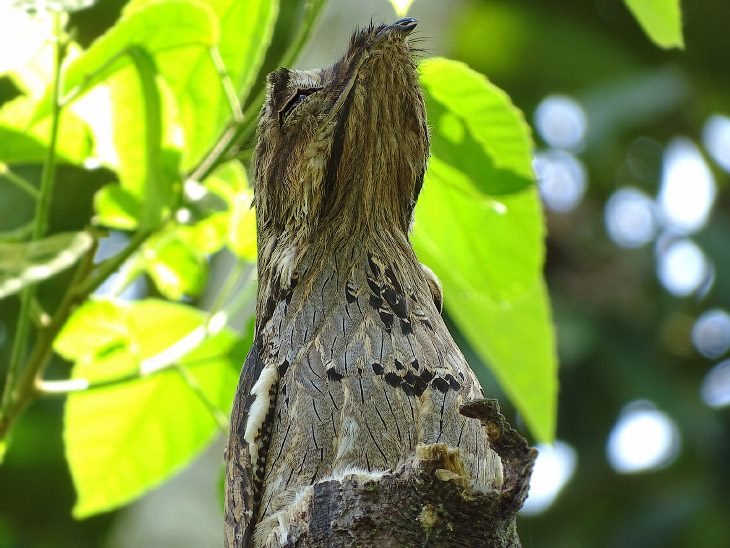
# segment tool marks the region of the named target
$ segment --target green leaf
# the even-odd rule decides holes
[[[96,212],[93,221],[96,224],[123,230],[133,230],[137,228],[138,224],[138,220],[141,216],[141,209],[140,204],[136,197],[117,183],[110,183],[98,190],[94,197],[94,208]]]
[[[249,184],[245,171],[239,161],[230,161],[217,168],[205,181],[206,187],[226,201],[229,211],[229,222],[227,238],[228,247],[240,258],[250,261],[255,262],[257,257],[256,223],[255,211],[252,206],[253,198],[253,191]]]
[[[109,353],[114,349],[128,349],[131,345],[131,339],[126,321],[127,312],[124,307],[111,301],[88,301],[72,314],[53,343],[54,350],[68,360],[84,363],[93,363],[98,357]]]
[[[527,292],[541,275],[544,250],[542,241],[544,230],[540,203],[534,188],[496,198],[485,196],[476,189],[476,184],[457,169],[441,161],[435,148],[423,190],[416,209],[416,222],[413,235],[417,250],[426,252],[432,259],[454,271],[459,280],[459,300],[480,294],[496,305],[507,306]]]
[[[93,238],[86,232],[77,232],[73,233],[59,233],[37,241],[20,243],[0,243],[0,299],[17,292],[24,288],[49,278],[70,267],[78,261],[82,255],[88,251],[93,242]]]
[[[231,216],[229,235],[229,248],[239,257],[247,261],[255,262],[257,258],[257,246],[255,210],[252,206],[252,195],[241,194],[236,201]]]
[[[674,47],[684,49],[684,43],[682,29],[682,18],[680,0],[624,0],[627,6],[652,41],[659,46],[666,49]]]
[[[130,63],[129,48],[135,46],[145,50],[153,57],[156,53],[187,47],[208,48],[218,41],[218,31],[214,15],[203,3],[184,0],[167,0],[162,2],[151,3],[143,8],[124,16],[81,55],[71,62],[63,72],[62,83],[62,98],[73,93],[73,98],[77,98],[90,89]],[[49,90],[44,98],[40,103],[35,115],[37,120],[46,116],[51,112],[51,94]]]
[[[178,300],[185,296],[198,296],[205,286],[207,275],[207,263],[203,255],[194,247],[189,245],[180,236],[179,229],[173,225],[167,230],[151,238],[145,245],[141,254],[141,265],[148,273],[164,297],[173,300]]]
[[[35,102],[32,97],[22,96],[2,105],[0,109],[0,160],[8,165],[28,163],[42,163],[45,159],[50,131],[51,120],[47,119],[32,123],[32,119]],[[88,127],[80,118],[70,111],[62,111],[59,123],[59,133],[56,148],[58,161],[76,164],[82,163],[89,155],[92,148],[92,136]]]
[[[536,280],[533,286],[517,300],[508,306],[496,306],[487,299],[477,295],[470,299],[460,300],[457,305],[448,308],[448,312],[475,350],[487,359],[496,377],[515,406],[523,415],[526,423],[537,439],[543,442],[551,442],[555,437],[557,395],[558,391],[556,345],[547,292],[543,280]],[[501,336],[490,336],[491,333],[501,333]],[[446,291],[447,283],[442,279]]]
[[[442,281],[446,309],[484,362],[489,366],[538,439],[548,441],[553,438],[556,418],[557,364],[549,304],[542,281],[544,222],[532,171],[532,147],[529,129],[522,116],[503,92],[463,64],[443,59],[432,59],[421,64],[422,78],[433,134],[432,157],[416,210],[413,242],[420,259],[435,271]]]
[[[405,16],[410,8],[410,7],[414,0],[389,0],[394,9],[396,14],[401,17]]]
[[[204,340],[194,334],[204,332],[205,316],[190,307],[159,301],[150,300],[128,304],[108,302],[88,302],[75,312],[54,343],[54,348],[67,358],[75,360],[72,377],[98,383],[141,370],[154,371],[149,365],[186,341],[192,341],[171,360],[191,374],[195,390],[175,366],[142,378],[70,395],[65,408],[64,435],[66,455],[78,496],[73,512],[75,517],[81,518],[121,506],[162,482],[187,464],[208,445],[217,432],[217,425],[207,405],[218,407],[224,414],[229,412],[236,384],[238,365],[242,351],[238,337],[226,329]]]
[[[513,106],[507,94],[489,82],[483,75],[471,70],[464,64],[444,59],[434,58],[421,63],[422,79],[428,104],[434,111],[428,110],[429,120],[434,130],[433,150],[444,160],[459,167],[474,180],[478,188],[491,195],[518,191],[535,183],[531,164],[532,144],[528,128],[520,111]]]
[[[119,160],[118,173],[122,187],[140,203],[138,224],[145,228],[155,228],[169,215],[176,200],[174,185],[175,177],[163,168],[164,159],[162,148],[163,131],[161,102],[154,62],[146,52],[136,47],[130,47],[128,51],[133,63],[132,67],[121,70],[109,80],[114,108],[114,140]]]
[[[193,249],[202,255],[210,255],[220,250],[225,244],[230,215],[226,212],[217,212],[212,214],[206,218],[192,225],[179,226],[177,229],[177,235],[182,242],[189,248]]]
[[[159,52],[155,57],[160,72],[170,84],[178,103],[185,137],[185,149],[182,167],[186,170],[198,162],[219,136],[225,124],[233,115],[221,78],[229,78],[234,93],[241,101],[245,100],[258,73],[271,38],[278,13],[279,0],[208,0],[206,4],[219,24],[220,34],[216,44],[217,50],[207,50],[200,48],[190,48]],[[154,2],[154,0],[138,0],[130,2],[124,13],[130,15]],[[221,66],[216,66],[216,55],[220,55]]]

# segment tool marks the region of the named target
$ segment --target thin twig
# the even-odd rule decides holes
[[[11,171],[7,165],[3,163],[0,163],[0,178],[3,178],[21,190],[25,192],[35,200],[37,200],[39,196],[39,190],[24,178]]]
[[[241,123],[243,119],[243,115],[234,84],[231,79],[230,75],[220,53],[219,49],[215,46],[209,47],[209,52],[212,62],[218,73],[223,90],[229,104],[231,111],[233,122],[237,124]]]
[[[49,143],[42,171],[40,190],[38,194],[31,239],[34,241],[42,238],[47,230],[48,218],[56,172],[56,148],[61,111],[59,103],[60,87],[60,71],[65,49],[61,35],[61,13],[57,11],[54,15],[54,28],[55,42],[52,90],[52,116]],[[15,389],[16,379],[19,375],[21,363],[24,357],[30,332],[31,306],[35,291],[35,286],[28,286],[21,292],[21,305],[7,373],[0,414],[4,415],[6,408],[9,404]]]
[[[99,265],[94,276],[88,279],[80,286],[76,289],[76,294],[80,296],[86,296],[90,294],[102,284],[112,273],[116,272],[127,259],[138,250],[141,245],[148,239],[151,233],[146,231],[140,231],[134,235],[126,248],[116,255],[110,258]]]
[[[29,221],[29,222],[17,228],[8,231],[0,232],[0,242],[18,242],[22,241],[26,239],[32,234],[34,225],[33,221]]]

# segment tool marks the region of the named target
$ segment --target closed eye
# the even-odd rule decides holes
[[[308,88],[306,89],[298,89],[294,94],[279,112],[279,121],[281,125],[293,110],[312,94],[323,88]]]

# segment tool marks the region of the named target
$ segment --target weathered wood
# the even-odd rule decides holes
[[[500,414],[495,400],[481,400],[464,406],[466,415],[482,420],[495,434],[494,445],[504,464],[505,480],[502,490],[486,492],[476,491],[470,485],[458,450],[442,444],[419,446],[415,455],[395,471],[377,476],[370,474],[354,473],[343,477],[319,481],[301,496],[296,507],[271,540],[282,546],[295,547],[330,547],[335,548],[356,546],[391,547],[463,547],[478,546],[504,548],[520,546],[515,524],[516,513],[524,501],[536,453],[508,424]]]

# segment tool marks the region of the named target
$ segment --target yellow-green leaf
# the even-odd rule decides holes
[[[129,304],[90,302],[79,308],[56,340],[54,347],[66,357],[75,360],[72,377],[98,383],[139,372],[144,374],[138,379],[71,394],[65,407],[64,436],[67,458],[78,497],[73,513],[79,518],[110,510],[127,503],[163,481],[190,462],[215,437],[218,427],[208,406],[213,405],[225,414],[229,412],[236,384],[241,349],[237,337],[226,329],[204,340],[194,334],[203,333],[205,316],[191,307],[151,300]],[[168,359],[185,369],[185,376],[175,367],[147,376],[152,362]],[[189,340],[186,349],[169,358],[160,353],[179,346]]]
[[[155,53],[156,63],[160,72],[171,86],[180,110],[185,141],[182,169],[186,170],[198,162],[219,136],[224,126],[232,117],[230,101],[225,92],[223,79],[227,78],[231,83],[234,98],[245,101],[261,66],[267,48],[270,42],[278,12],[279,0],[206,0],[206,5],[216,22],[219,33],[213,50],[192,47]],[[156,0],[134,0],[125,8],[124,13],[130,16],[149,5],[153,5]]]
[[[2,105],[0,109],[0,160],[8,165],[30,163],[42,163],[45,159],[50,132],[51,120],[47,118],[40,121],[32,121],[36,100],[27,96],[21,96]],[[71,111],[62,111],[59,121],[59,133],[56,148],[57,158],[62,162],[80,164],[88,157],[92,147],[92,135],[87,125]]]
[[[245,170],[238,161],[231,161],[220,166],[205,181],[206,187],[225,200],[228,206],[228,223],[227,243],[229,248],[240,258],[250,261],[255,261],[257,257],[256,226],[255,211],[252,206],[253,198],[253,192],[249,185]]]
[[[65,97],[71,94],[76,98],[124,67],[129,65],[132,60],[128,53],[130,47],[137,47],[143,49],[152,56],[159,52],[189,47],[207,49],[218,41],[218,29],[214,15],[204,3],[187,0],[167,0],[163,2],[157,1],[123,17],[85,51],[64,69],[62,77],[62,95]],[[49,90],[36,111],[36,120],[51,114],[51,91]]]
[[[557,397],[557,366],[553,328],[542,276],[544,256],[544,221],[532,170],[532,147],[529,129],[522,115],[512,104],[506,94],[464,64],[442,59],[432,59],[421,64],[422,78],[433,136],[432,157],[416,210],[413,242],[420,259],[434,270],[443,283],[445,309],[483,361],[489,367],[539,440],[548,441],[554,437]]]
[[[627,6],[651,40],[664,49],[676,47],[680,49],[684,47],[682,28],[682,18],[680,0],[624,0]]]
[[[389,0],[394,9],[395,13],[399,16],[404,16],[407,14],[410,7],[414,0]]]
[[[207,264],[202,254],[179,237],[176,226],[172,226],[169,230],[164,231],[152,237],[145,245],[141,254],[141,265],[148,273],[161,293],[170,300],[178,300],[185,296],[197,296],[205,286],[205,282],[207,278]]]

